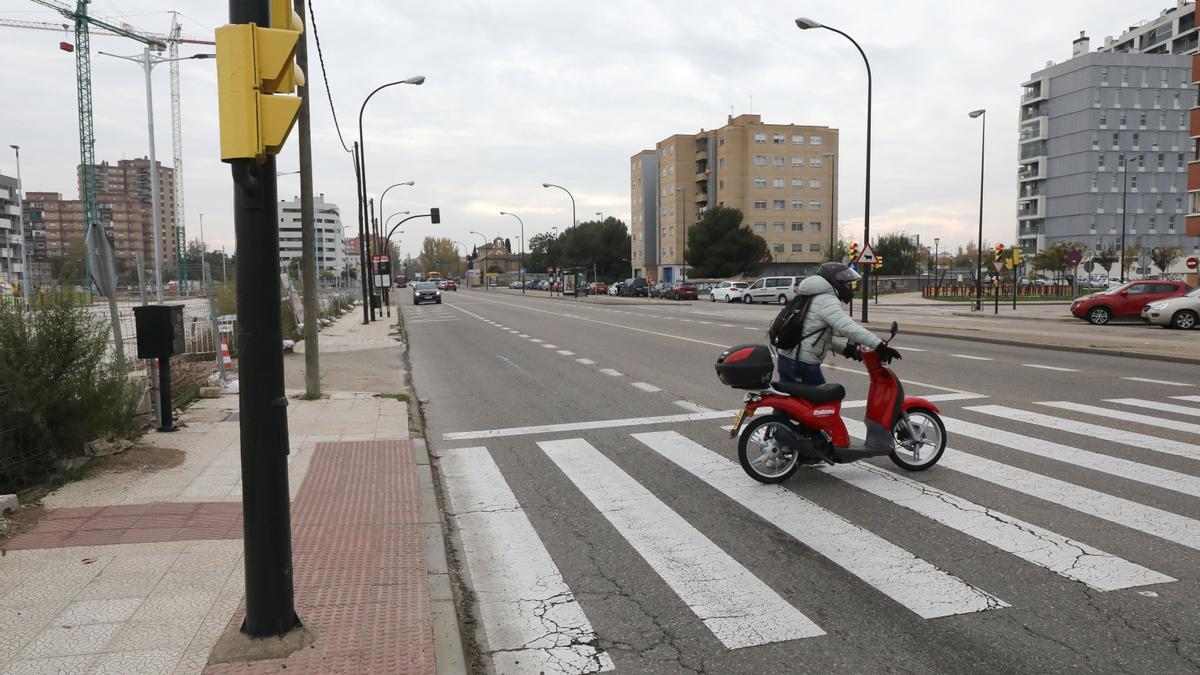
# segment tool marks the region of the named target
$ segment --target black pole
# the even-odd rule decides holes
[[[976,297],[977,309],[982,311],[982,239],[984,192],[984,178],[986,135],[986,111],[982,112],[981,149],[980,192],[979,220],[978,227],[977,252],[976,284],[977,290]]]
[[[239,357],[244,366],[240,377],[239,414],[243,513],[246,614],[240,630],[252,637],[281,636],[301,625],[294,607],[287,455],[289,450],[282,344],[280,284],[278,269],[278,211],[275,156],[269,154],[259,166],[251,159],[233,160],[235,234],[239,261],[236,285]],[[230,23],[270,25],[270,3],[266,0],[229,0]]]
[[[161,432],[170,432],[175,431],[173,424],[170,363],[170,357],[158,358],[159,370],[159,388],[161,419],[161,424],[157,430]]]
[[[364,226],[364,212],[363,207],[361,173],[359,158],[359,150],[358,141],[353,143],[356,179],[356,187],[358,199],[358,228],[360,255],[360,285],[362,290],[363,310],[363,325],[369,324],[369,300],[367,282],[368,271],[367,258],[367,239]]]
[[[998,304],[1000,291],[999,274],[998,272],[995,280],[994,305],[994,314],[998,315]]]
[[[1126,224],[1127,204],[1128,182],[1128,156],[1123,167],[1124,173],[1124,182],[1122,196],[1122,218],[1121,247],[1120,263],[1121,275],[1120,281],[1123,285],[1126,280],[1125,276],[1126,266],[1125,262],[1126,246]]]
[[[379,244],[375,234],[375,219],[373,198],[367,198],[368,208],[366,215],[368,233],[368,237],[370,244],[368,251],[371,256],[369,261],[370,265],[370,272],[368,282],[369,294],[371,298],[370,317],[372,322],[376,320],[376,313],[375,300],[376,288],[374,282],[374,272],[376,268],[374,257],[379,255],[378,248]],[[365,186],[365,181],[364,184],[364,196],[366,195]]]
[[[1014,286],[1013,291],[1013,295],[1012,310],[1017,310],[1018,278],[1017,264],[1013,264],[1013,282]]]

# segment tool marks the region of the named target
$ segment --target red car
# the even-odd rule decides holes
[[[672,300],[682,300],[686,299],[697,300],[699,291],[697,286],[689,282],[677,282],[669,287],[664,294],[665,299]]]
[[[1077,318],[1084,319],[1095,325],[1107,324],[1112,318],[1136,318],[1141,316],[1142,308],[1150,302],[1183,295],[1192,289],[1186,283],[1175,281],[1140,280],[1132,282],[1098,293],[1076,299],[1071,306],[1071,313]]]
[[[443,290],[452,291],[458,291],[458,286],[456,280],[446,280],[442,288]]]
[[[593,282],[588,285],[588,295],[604,295],[608,293],[608,288],[606,284],[602,282]]]

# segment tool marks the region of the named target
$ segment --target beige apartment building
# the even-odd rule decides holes
[[[762,274],[810,274],[821,264],[837,234],[835,205],[838,129],[822,126],[762,123],[760,115],[745,114],[729,118],[725,127],[693,134],[676,134],[657,143],[654,150],[644,150],[631,157],[631,256],[635,275],[668,282],[683,278],[687,231],[710,206],[728,206],[742,211],[743,225],[767,241],[773,260]]]

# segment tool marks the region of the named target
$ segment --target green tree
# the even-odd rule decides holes
[[[1116,263],[1118,259],[1115,247],[1110,245],[1092,256],[1092,261],[1103,269],[1106,275],[1109,274],[1111,267]]]
[[[438,238],[426,236],[422,243],[422,248],[417,261],[417,267],[425,274],[435,271],[441,273],[444,278],[458,278],[462,272],[462,264],[453,240],[446,238]]]
[[[742,226],[743,214],[738,209],[719,206],[707,209],[698,223],[688,229],[685,260],[692,268],[691,276],[699,278],[718,278],[739,275],[754,275],[773,260],[766,240]]]
[[[1162,246],[1152,249],[1150,255],[1150,259],[1153,265],[1159,269],[1160,274],[1164,273],[1182,257],[1182,250],[1180,246],[1176,245]]]
[[[560,234],[557,239],[557,259],[553,264],[564,268],[573,267],[592,276],[593,270],[598,278],[610,280],[624,277],[629,264],[624,261],[630,256],[631,240],[626,224],[618,218],[609,217],[601,221],[584,221]]]
[[[843,239],[839,239],[835,243],[832,249],[826,249],[826,254],[824,258],[824,262],[846,262],[848,255],[848,243]]]
[[[557,238],[551,233],[539,233],[529,238],[527,253],[527,268],[532,272],[539,273],[550,267],[554,266],[559,258],[560,249]]]
[[[883,235],[873,247],[877,256],[883,258],[884,262],[879,272],[883,274],[894,275],[904,275],[915,274],[917,268],[918,248],[909,235],[902,231]]]
[[[51,260],[51,274],[58,279],[61,285],[72,286],[80,284],[84,277],[86,267],[84,258],[85,252],[83,233],[77,233],[70,238],[65,255]]]
[[[1125,248],[1124,254],[1121,260],[1122,277],[1128,279],[1130,276],[1130,270],[1138,261],[1141,256],[1143,248],[1141,244],[1134,244]]]

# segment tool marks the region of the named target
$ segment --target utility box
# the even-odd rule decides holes
[[[134,307],[137,341],[137,358],[142,359],[164,359],[186,352],[183,312],[183,305],[147,305]]]

